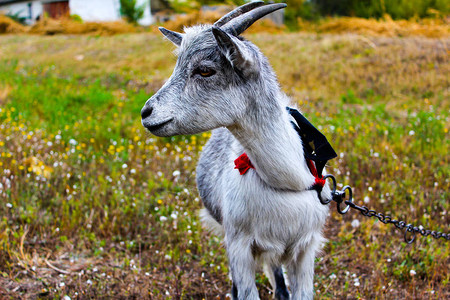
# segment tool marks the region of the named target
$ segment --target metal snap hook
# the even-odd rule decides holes
[[[347,185],[347,186],[344,187],[342,191],[338,191],[339,194],[340,192],[340,201],[337,202],[337,209],[340,214],[346,214],[349,210],[351,206],[350,204],[346,204],[348,205],[343,209],[341,209],[341,204],[343,199],[346,198],[346,192],[348,189],[348,193],[349,195],[348,200],[344,201],[347,203],[353,203],[353,195],[351,187]]]
[[[323,180],[328,180],[326,179],[331,178],[332,180],[331,194],[332,196],[330,199],[322,199],[320,191],[318,194],[319,200],[323,205],[329,204],[333,199],[333,195],[336,193],[337,184],[336,180],[334,176],[330,174],[326,174],[328,175],[323,176]]]

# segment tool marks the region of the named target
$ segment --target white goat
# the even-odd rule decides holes
[[[213,25],[186,28],[183,34],[160,28],[161,32],[178,47],[178,59],[172,75],[160,90],[148,100],[142,110],[142,123],[149,131],[158,136],[170,136],[184,134],[194,134],[214,129],[211,138],[205,146],[197,168],[197,184],[205,208],[201,214],[203,220],[214,227],[219,227],[223,233],[233,282],[232,295],[234,299],[259,299],[255,281],[255,273],[258,263],[263,263],[273,286],[276,299],[289,299],[289,293],[285,285],[282,264],[286,270],[292,299],[313,299],[314,258],[323,241],[322,230],[329,209],[318,201],[318,192],[309,188],[316,182],[305,161],[301,140],[290,122],[291,118],[286,109],[289,100],[281,91],[275,75],[267,60],[255,45],[238,36],[258,19],[269,13],[286,6],[282,4],[265,5],[261,2],[252,2],[236,9],[223,17]],[[252,168],[242,175],[235,168],[234,160],[243,154],[247,153]],[[323,199],[329,198],[331,193],[326,184],[321,195]]]

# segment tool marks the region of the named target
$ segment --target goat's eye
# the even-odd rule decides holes
[[[201,68],[197,69],[194,73],[194,74],[198,74],[203,77],[209,77],[215,74],[216,72],[215,70],[207,68],[202,68],[200,69]]]
[[[203,77],[208,77],[213,75],[215,73],[211,70],[207,70],[209,71],[201,71],[199,74]]]

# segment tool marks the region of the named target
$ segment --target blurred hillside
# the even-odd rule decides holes
[[[436,38],[450,36],[450,1],[438,0],[398,0],[394,1],[378,0],[344,0],[340,1],[328,0],[289,0],[280,2],[287,2],[287,9],[280,11],[280,19],[275,20],[266,18],[258,22],[250,29],[249,33],[263,32],[278,33],[285,31],[296,31],[330,33],[354,33],[372,36],[420,36]],[[125,21],[105,22],[84,22],[79,16],[75,15],[61,19],[53,19],[44,17],[32,26],[23,26],[12,16],[0,15],[0,33],[25,33],[49,35],[58,34],[77,34],[108,35],[139,32],[157,32],[157,26],[163,26],[171,30],[182,31],[185,26],[191,26],[197,24],[211,24],[233,8],[246,2],[242,0],[228,0],[224,1],[208,0],[189,1],[175,0],[164,0],[164,7],[154,11],[155,25],[148,27],[137,26],[136,22],[129,23]],[[284,25],[282,20],[284,16]]]
[[[326,17],[334,17],[338,16],[381,19],[388,15],[394,20],[405,19],[435,18],[442,19],[448,18],[450,11],[450,1],[446,0],[343,0],[277,0],[271,2],[283,2],[288,5],[285,11],[285,21],[287,26],[292,30],[297,29],[302,20],[317,20]],[[228,0],[224,1],[210,0],[187,1],[177,0],[167,0],[167,2],[175,12],[191,12],[200,8],[206,5],[232,5],[237,6],[249,2],[244,0]]]
[[[127,23],[123,21],[109,22],[85,22],[69,19],[59,19],[59,20],[44,18],[32,26],[24,26],[5,16],[0,14],[0,34],[15,34],[22,33],[44,35],[67,34],[85,34],[99,36],[141,32],[149,32],[158,33],[157,26],[162,26],[171,30],[182,31],[184,27],[199,24],[212,24],[222,15],[217,12],[213,11],[196,11],[186,14],[181,14],[170,20],[145,28]],[[313,21],[298,18],[294,31],[338,34],[343,33],[354,33],[369,36],[384,36],[393,37],[418,36],[434,38],[442,38],[450,36],[450,28],[448,19],[432,18],[405,20],[393,20],[389,15],[385,15],[382,19],[350,17],[328,17]],[[246,33],[250,34],[259,32],[280,33],[293,30],[285,25],[278,26],[268,18],[255,23]]]

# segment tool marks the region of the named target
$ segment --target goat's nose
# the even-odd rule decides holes
[[[154,109],[150,106],[146,105],[144,105],[143,109],[141,111],[141,118],[144,119],[151,115],[151,114],[153,110]]]

